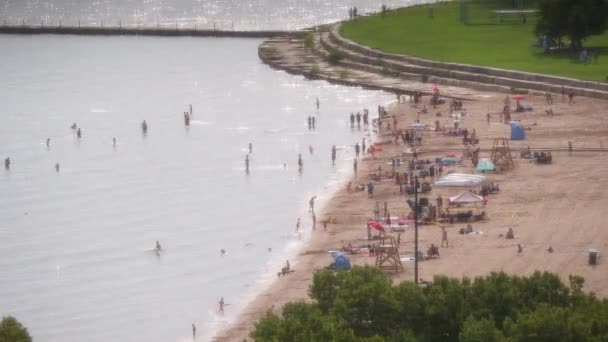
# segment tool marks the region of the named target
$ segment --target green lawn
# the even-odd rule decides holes
[[[529,19],[526,25],[514,20],[509,24],[498,24],[498,20],[491,24],[492,20],[488,19],[485,24],[462,25],[459,21],[459,8],[456,2],[434,5],[433,18],[429,18],[428,6],[417,6],[389,11],[385,17],[378,15],[360,18],[343,25],[342,33],[345,37],[371,47],[387,52],[403,54],[441,61],[463,63],[562,76],[587,80],[604,81],[608,75],[608,34],[590,37],[585,43],[585,47],[601,49],[602,53],[598,62],[585,65],[578,62],[576,55],[554,54],[544,54],[540,48],[533,47],[534,40],[534,21]]]

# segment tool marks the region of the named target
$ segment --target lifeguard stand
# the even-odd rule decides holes
[[[490,159],[495,165],[499,165],[504,168],[511,169],[515,167],[508,142],[507,138],[501,137],[503,138],[494,138],[494,141]]]
[[[396,240],[394,236],[388,234],[384,234],[381,239],[380,244],[376,252],[376,267],[382,270],[397,272],[401,272],[403,269],[398,250],[398,246]]]

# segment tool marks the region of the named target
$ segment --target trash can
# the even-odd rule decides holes
[[[589,249],[588,252],[588,261],[589,265],[596,265],[599,253],[600,252],[596,249]]]

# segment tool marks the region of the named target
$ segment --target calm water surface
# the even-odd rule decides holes
[[[24,22],[33,25],[58,25],[60,21],[65,25],[77,25],[80,20],[82,25],[129,26],[140,25],[144,26],[187,27],[212,28],[244,30],[259,29],[296,29],[343,20],[348,17],[348,8],[356,6],[359,13],[379,11],[383,3],[391,8],[426,2],[435,2],[431,0],[258,0],[102,0],[2,0],[0,4],[0,19],[13,24]]]
[[[323,202],[351,170],[352,148],[340,149],[338,166],[331,167],[330,146],[353,144],[366,134],[348,127],[347,116],[351,112],[390,102],[392,95],[310,81],[273,70],[257,61],[258,40],[224,39],[48,36],[0,36],[0,157],[11,157],[11,171],[0,170],[0,315],[13,315],[28,327],[36,341],[78,342],[83,341],[189,341],[191,323],[197,324],[201,342],[209,339],[213,332],[229,323],[243,306],[272,276],[303,242],[293,233],[297,217],[302,216],[306,229],[310,227],[306,212],[309,197],[317,193]],[[194,108],[192,127],[185,129],[182,114],[191,102]],[[248,142],[254,143],[249,177],[243,171]],[[222,295],[230,305],[223,316],[217,313],[217,301]],[[309,132],[305,121],[310,114],[317,117],[317,129]],[[166,250],[159,257],[150,251],[158,239]],[[296,168],[298,152],[304,155],[304,172],[300,175]],[[75,121],[83,132],[79,141],[69,126]],[[145,119],[150,127],[147,136],[142,136],[140,124]],[[317,112],[314,103],[318,96],[322,106]],[[60,173],[55,172],[54,163],[60,163]],[[221,247],[229,253],[221,258]],[[50,149],[44,142],[50,136]],[[307,152],[311,144],[315,154]]]

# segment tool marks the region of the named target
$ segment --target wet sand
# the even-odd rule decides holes
[[[527,95],[521,104],[533,106],[535,111],[512,115],[512,119],[521,121],[526,128],[527,139],[523,141],[510,141],[511,148],[566,148],[571,140],[575,152],[553,152],[553,164],[537,165],[513,152],[515,168],[498,174],[486,174],[489,180],[499,184],[500,192],[488,196],[487,221],[473,223],[473,229],[483,233],[478,235],[459,235],[458,230],[466,224],[447,225],[449,248],[440,248],[440,258],[421,262],[419,266],[420,278],[431,281],[434,275],[446,275],[454,277],[473,277],[501,271],[516,275],[529,274],[537,270],[557,273],[567,284],[570,273],[585,277],[585,289],[603,297],[608,296],[608,264],[603,262],[603,255],[608,249],[608,231],[603,226],[604,207],[608,204],[608,195],[604,190],[608,185],[608,153],[576,151],[585,148],[608,147],[608,101],[577,97],[573,106],[554,94],[553,117],[546,115],[545,97],[541,95]],[[216,341],[241,341],[248,337],[254,323],[269,310],[280,313],[282,305],[290,301],[309,301],[308,292],[313,272],[326,266],[332,261],[327,251],[338,249],[350,242],[354,246],[367,242],[366,220],[374,216],[375,201],[387,202],[391,216],[407,216],[409,210],[405,201],[408,197],[399,195],[399,186],[393,181],[377,182],[373,199],[365,192],[349,192],[344,189],[337,193],[318,216],[319,220],[333,218],[336,222],[314,232],[309,244],[291,265],[295,272],[280,278],[248,305],[235,323],[216,337]],[[465,101],[466,116],[461,127],[476,131],[481,150],[480,158],[489,157],[494,137],[509,136],[508,125],[499,124],[499,114],[506,94],[472,92],[469,97],[474,101]],[[369,174],[381,167],[390,171],[390,158],[402,156],[403,144],[389,144],[373,158],[368,154],[363,155],[354,184],[367,183]],[[442,152],[423,152],[463,149],[462,138],[446,136],[439,132],[425,131],[419,159],[433,159],[443,156]],[[434,127],[435,120],[448,127],[452,126],[447,103],[433,109],[428,105],[429,97],[424,97],[422,102],[429,107],[429,114],[420,114],[420,121]],[[415,122],[419,109],[407,102],[394,105],[390,110],[391,115],[396,115],[401,129]],[[441,245],[441,231],[438,225],[426,225],[419,228],[419,249],[425,252],[430,244]],[[401,234],[400,256],[414,256],[413,226]],[[433,204],[438,194],[445,198],[463,192],[464,188],[438,187],[420,197],[427,197]],[[414,279],[414,262],[403,262],[404,272],[390,275],[395,282]],[[356,265],[375,264],[375,257],[351,255],[351,262]],[[592,267],[587,264],[589,247],[600,250],[599,264]],[[446,169],[464,173],[473,173],[472,161],[466,160],[460,165]],[[511,241],[503,238],[510,226],[517,237]],[[517,243],[523,246],[523,254],[517,255]],[[379,135],[377,141],[390,140],[389,136]],[[485,117],[491,112],[491,124]],[[407,166],[402,164],[399,170],[405,171]],[[553,253],[546,251],[551,246]],[[369,114],[376,117],[375,111]]]

